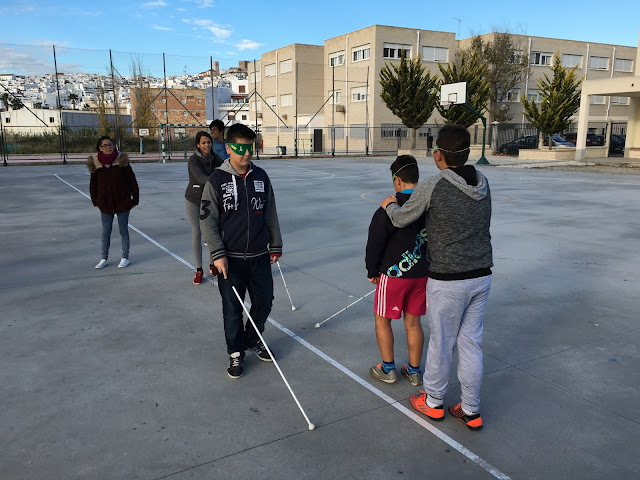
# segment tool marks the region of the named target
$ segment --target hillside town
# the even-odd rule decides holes
[[[45,118],[46,110],[57,110],[59,106],[64,110],[83,112],[96,112],[102,104],[106,112],[135,117],[136,94],[133,77],[125,77],[84,73],[61,73],[56,74],[32,75],[19,75],[8,73],[0,73],[0,106],[5,112],[3,120],[14,133],[36,133],[42,131],[42,124],[37,121],[39,117]],[[220,70],[218,62],[214,62],[213,69],[196,74],[186,74],[161,78],[147,76],[143,78],[144,85],[150,94],[159,101],[150,107],[156,116],[167,118],[161,123],[203,123],[214,118],[227,118],[234,123],[248,120],[246,102],[248,83],[247,62],[240,62],[238,67]],[[172,105],[167,97],[178,97],[185,107],[189,102],[189,107],[166,108],[165,104]],[[54,119],[51,125],[53,129],[58,126]],[[94,123],[87,120],[87,125]],[[49,118],[60,118],[55,115]],[[197,99],[190,103],[191,98]]]

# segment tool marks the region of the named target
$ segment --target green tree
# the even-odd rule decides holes
[[[77,94],[73,93],[72,93],[68,95],[68,99],[71,101],[74,111],[76,108],[76,104],[79,98]]]
[[[560,133],[571,124],[571,118],[580,107],[580,86],[582,79],[575,74],[577,66],[570,69],[562,66],[559,53],[555,52],[553,59],[553,77],[551,78],[546,73],[536,81],[541,100],[540,109],[534,100],[528,101],[525,94],[520,97],[523,105],[523,113],[527,120],[540,131],[541,137],[547,134],[551,140],[553,134]],[[549,149],[551,149],[553,141],[549,141]]]
[[[4,110],[8,110],[10,104],[9,99],[10,96],[9,93],[5,92],[0,95],[0,99],[2,100]]]
[[[41,102],[35,102],[33,105],[34,108],[37,109],[42,109],[43,107],[43,103]]]
[[[18,110],[22,108],[24,106],[22,102],[18,97],[14,96],[9,100],[9,102],[12,110]]]
[[[487,78],[487,62],[481,56],[477,48],[470,51],[462,51],[456,60],[446,64],[439,64],[443,84],[467,82],[466,104],[479,113],[485,111],[490,95],[490,84]],[[453,105],[446,109],[437,104],[438,111],[448,124],[457,124],[468,127],[476,122],[478,117],[462,105]]]
[[[391,112],[399,118],[406,127],[410,129],[411,135],[411,148],[415,150],[417,129],[427,122],[437,104],[438,86],[439,82],[437,76],[432,76],[430,72],[425,69],[420,56],[419,57],[409,60],[402,58],[399,66],[389,63],[382,67],[379,76],[379,81],[382,87],[381,97]]]
[[[501,30],[495,29],[491,35],[487,36],[490,40],[485,39],[478,35],[474,36],[468,51],[477,50],[481,56],[487,63],[487,70],[486,77],[490,85],[489,109],[490,121],[509,122],[513,117],[508,101],[511,94],[522,85],[530,71],[530,64],[524,43],[525,37],[511,33],[509,28]]]

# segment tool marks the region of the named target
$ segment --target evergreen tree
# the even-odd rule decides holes
[[[79,98],[77,94],[73,93],[72,93],[68,95],[68,99],[71,101],[74,111],[76,108],[76,104]]]
[[[562,66],[559,53],[555,52],[553,59],[553,78],[549,78],[546,73],[538,79],[537,84],[541,100],[540,109],[534,100],[529,101],[524,93],[521,97],[523,108],[523,113],[529,122],[539,130],[542,136],[548,135],[551,139],[553,134],[560,133],[571,124],[571,118],[579,108],[581,91],[580,84],[582,80],[575,73],[577,66],[570,69]],[[549,141],[550,150],[553,142]]]
[[[487,62],[483,60],[478,49],[467,51],[462,51],[457,61],[438,65],[442,76],[442,84],[466,82],[467,86],[466,102],[471,108],[481,114],[486,108],[490,95],[490,85],[487,75]],[[462,105],[453,105],[446,109],[437,104],[438,111],[448,124],[457,124],[468,127],[476,122],[477,116]]]
[[[416,149],[416,133],[418,128],[425,124],[431,115],[437,103],[438,87],[439,82],[437,76],[431,76],[430,72],[425,69],[420,56],[410,60],[402,58],[399,65],[387,64],[380,70],[379,81],[382,87],[381,98],[392,113],[397,116],[406,127],[410,129],[411,135],[411,148]]]

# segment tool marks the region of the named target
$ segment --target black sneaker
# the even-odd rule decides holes
[[[243,376],[243,356],[241,352],[235,352],[229,355],[229,366],[227,370],[229,377],[235,379],[239,378]]]
[[[260,360],[267,362],[269,362],[273,361],[273,360],[269,354],[269,353],[261,340],[258,340],[258,342],[255,346],[250,348],[256,353],[256,354]]]

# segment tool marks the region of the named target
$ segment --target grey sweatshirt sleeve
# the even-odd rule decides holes
[[[270,254],[282,254],[283,244],[280,229],[276,206],[275,197],[271,183],[269,180],[266,195],[267,193],[267,199],[264,212],[265,218],[265,223],[270,236],[269,250]]]
[[[412,223],[422,216],[429,209],[431,196],[433,189],[439,178],[436,176],[428,179],[419,184],[414,190],[409,199],[401,207],[396,203],[390,203],[386,208],[386,212],[394,226],[400,228],[404,227]]]
[[[219,217],[219,193],[209,181],[206,181],[203,191],[200,208],[200,226],[201,232],[205,240],[212,255],[212,261],[226,256],[226,253],[220,232]]]
[[[202,167],[200,163],[196,154],[193,154],[188,160],[188,170],[193,176],[199,184],[204,185],[207,181],[210,174],[206,173]]]

